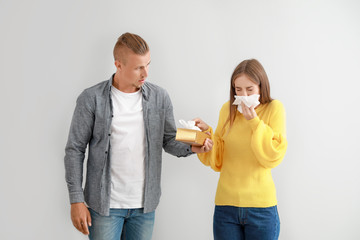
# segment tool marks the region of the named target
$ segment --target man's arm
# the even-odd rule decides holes
[[[84,203],[84,196],[82,187],[83,173],[83,165],[86,148],[91,138],[94,124],[94,114],[93,105],[85,91],[78,97],[70,128],[68,139],[65,150],[65,157],[64,159],[66,178],[71,206],[71,218],[74,226],[81,232],[85,234],[89,234],[88,229],[88,225],[91,225],[90,213]]]
[[[173,108],[169,95],[166,93],[164,97],[165,105],[166,106],[165,111],[164,131],[163,142],[163,147],[166,152],[178,157],[185,157],[194,153],[191,150],[191,146],[189,145],[175,140],[176,134],[176,127],[173,112]]]

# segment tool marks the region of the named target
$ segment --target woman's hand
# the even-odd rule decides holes
[[[246,120],[250,120],[256,117],[257,117],[257,115],[254,109],[254,106],[251,106],[250,108],[246,106],[242,101],[241,103],[242,113]]]
[[[209,127],[203,120],[199,118],[196,118],[192,120],[195,121],[195,126],[199,127],[201,130],[202,131],[206,131],[210,128]]]
[[[213,141],[209,138],[208,137],[205,141],[203,146],[192,146],[191,150],[193,151],[191,152],[198,153],[203,153],[207,152],[211,150],[213,146]],[[206,133],[209,134],[210,136],[210,133]]]
[[[213,143],[210,137],[208,138],[206,139],[203,146],[192,146],[192,152],[197,153],[203,153],[207,152],[211,150],[213,146]],[[210,128],[209,127],[203,120],[199,118],[196,118],[192,120],[195,121],[195,126],[199,127],[201,131],[206,131]],[[210,133],[208,132],[205,133],[208,134],[210,136]]]

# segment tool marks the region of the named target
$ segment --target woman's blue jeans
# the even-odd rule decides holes
[[[213,226],[214,240],[278,240],[280,229],[280,223],[277,206],[265,208],[248,208],[229,206],[215,206]]]
[[[150,240],[152,236],[153,229],[155,216],[155,212],[143,213],[143,209],[142,208],[138,209],[110,209],[110,216],[102,216],[93,210],[89,209],[91,216],[91,221],[92,225],[89,229],[89,240]]]

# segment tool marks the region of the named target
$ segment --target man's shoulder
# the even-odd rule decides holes
[[[160,92],[165,92],[167,91],[163,88],[153,83],[149,82],[145,82],[144,86],[146,90],[147,89],[151,91]]]
[[[144,98],[145,99],[149,102],[150,106],[158,108],[168,108],[172,106],[169,94],[168,93],[165,89],[155,84],[146,81],[142,88],[143,89],[142,91]]]
[[[109,80],[105,80],[103,81],[98,83],[92,86],[85,89],[84,92],[86,92],[86,93],[91,95],[94,94],[101,93],[108,88],[109,82]]]
[[[80,102],[88,102],[90,99],[91,101],[90,102],[95,101],[95,99],[104,98],[106,97],[106,93],[107,93],[110,91],[108,90],[109,80],[105,80],[83,90],[79,96],[77,101]]]
[[[144,82],[146,83],[143,86],[143,93],[145,93],[145,95],[151,97],[151,96],[154,97],[158,98],[159,97],[164,97],[168,96],[168,95],[167,91],[163,88],[153,83],[148,82]]]

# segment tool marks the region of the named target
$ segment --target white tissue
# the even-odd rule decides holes
[[[180,123],[184,128],[189,129],[201,131],[201,129],[195,125],[195,121],[187,121],[180,119],[182,120],[179,120]]]
[[[241,102],[243,102],[246,106],[250,108],[252,106],[256,107],[257,106],[260,104],[259,99],[260,95],[258,94],[252,94],[254,95],[246,96],[234,96],[235,98],[235,102],[234,100],[233,105],[238,105],[238,110],[241,114],[242,113]]]

